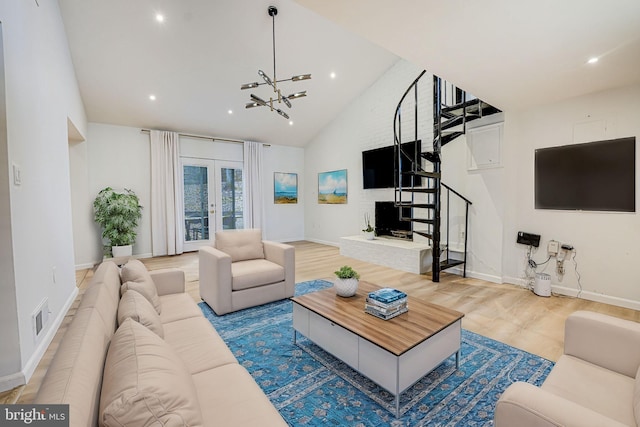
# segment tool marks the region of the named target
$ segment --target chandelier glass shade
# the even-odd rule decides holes
[[[245,105],[245,108],[263,107],[267,107],[272,111],[287,119],[291,117],[279,107],[279,104],[283,104],[290,108],[292,107],[291,100],[307,96],[306,91],[300,91],[284,96],[281,91],[278,84],[282,82],[293,81],[293,82],[311,79],[311,74],[303,74],[292,76],[291,78],[278,80],[276,76],[275,28],[275,17],[278,12],[276,7],[270,6],[268,9],[268,13],[272,18],[273,66],[273,79],[262,70],[258,70],[258,75],[262,78],[263,82],[257,82],[246,83],[241,85],[241,90],[257,88],[262,85],[268,85],[272,87],[273,91],[273,95],[267,100],[260,97],[254,94],[250,94],[250,102]]]

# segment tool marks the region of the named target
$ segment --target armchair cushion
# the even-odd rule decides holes
[[[232,263],[231,267],[232,275],[232,290],[236,291],[269,284],[280,282],[285,279],[285,272],[284,268],[272,262],[262,259],[250,260]]]
[[[230,255],[232,262],[265,258],[261,230],[257,229],[247,229],[245,230],[229,230],[216,232],[216,239],[215,244],[216,248]]]
[[[542,389],[556,396],[560,396],[577,404],[592,410],[626,425],[636,425],[632,405],[635,379],[571,356],[562,355],[542,386]]]

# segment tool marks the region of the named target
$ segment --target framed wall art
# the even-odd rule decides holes
[[[347,204],[347,169],[332,171],[318,173],[318,204]]]
[[[298,201],[298,178],[297,173],[274,172],[274,204],[296,204]]]

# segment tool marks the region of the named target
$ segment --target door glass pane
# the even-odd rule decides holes
[[[222,209],[221,213],[222,217],[222,229],[240,229],[244,228],[243,215],[243,209],[244,203],[243,196],[242,173],[242,169],[226,168],[221,168],[221,187]]]
[[[209,240],[208,192],[208,170],[206,166],[184,166],[184,197],[185,241],[204,240]]]

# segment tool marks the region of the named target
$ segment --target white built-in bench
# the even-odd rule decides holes
[[[396,269],[413,273],[420,274],[430,271],[432,262],[431,247],[424,242],[415,242],[407,240],[381,237],[377,237],[372,240],[368,240],[363,236],[348,236],[340,238],[340,254],[349,257],[375,264],[382,265]]]

